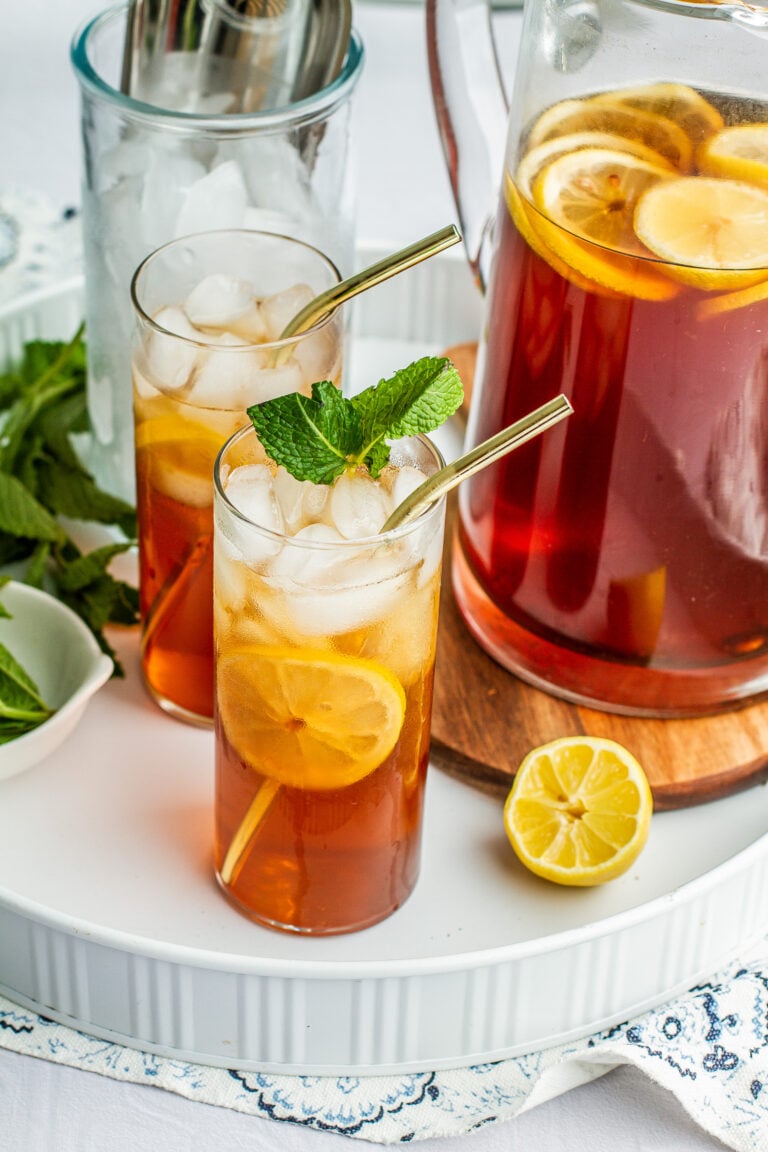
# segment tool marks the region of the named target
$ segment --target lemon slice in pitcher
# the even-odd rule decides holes
[[[504,816],[505,829],[516,855],[529,870],[548,880],[567,886],[594,886],[623,874],[636,860],[647,841],[653,805],[650,785],[639,763],[622,745],[608,739],[585,736],[567,736],[532,750],[521,763],[505,805]]]
[[[699,149],[698,159],[700,170],[711,175],[768,185],[768,123],[757,123],[727,127],[711,138]]]
[[[385,666],[375,661],[328,651],[299,648],[247,646],[223,653],[217,663],[217,693],[219,713],[226,735],[240,757],[257,771],[282,785],[312,790],[327,790],[349,786],[377,769],[397,745],[405,714],[405,694],[399,681]]]
[[[764,280],[768,266],[768,191],[745,182],[709,177],[682,177],[656,184],[645,191],[638,201],[634,222],[637,235],[647,248],[668,263],[670,275],[687,284],[706,290],[721,290],[745,288]]]
[[[680,126],[694,143],[700,142],[723,128],[723,118],[717,109],[696,90],[679,82],[663,81],[646,85],[617,89],[591,98],[596,101],[618,103],[667,118]]]
[[[675,168],[682,172],[690,170],[693,156],[693,146],[687,133],[671,119],[612,99],[612,93],[589,99],[569,99],[549,107],[540,116],[529,134],[528,145],[532,147],[550,139],[572,133],[587,131],[606,132],[621,136],[628,140],[636,140],[664,156]]]

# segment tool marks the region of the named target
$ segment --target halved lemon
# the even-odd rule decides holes
[[[726,128],[705,142],[699,150],[697,156],[699,167],[702,172],[712,175],[760,184],[764,186],[768,185],[768,123],[738,125]]]
[[[653,806],[652,796],[647,777],[635,757],[622,745],[604,738],[570,735],[532,750],[521,763],[504,807],[505,829],[516,855],[529,870],[548,880],[567,886],[593,886],[620,876],[635,862],[647,841]]]
[[[530,148],[556,137],[586,131],[605,132],[621,136],[628,140],[636,140],[659,153],[677,169],[683,173],[690,169],[693,157],[693,146],[687,133],[671,119],[612,99],[608,94],[595,98],[565,100],[546,109],[534,124],[527,142]]]
[[[768,266],[768,191],[740,181],[698,176],[678,178],[658,183],[646,190],[639,199],[634,219],[635,231],[646,247],[668,263],[670,274],[684,283],[707,290],[718,290],[746,288],[765,279]]]
[[[377,769],[397,745],[405,715],[405,694],[399,681],[386,667],[376,661],[310,648],[264,647],[253,645],[222,653],[217,664],[217,697],[219,713],[226,736],[240,757],[262,775],[287,786],[311,790],[327,790],[347,787]]]
[[[696,145],[723,128],[723,118],[717,109],[697,91],[689,86],[675,82],[658,82],[652,84],[616,89],[592,98],[600,101],[621,104],[668,118],[678,124]]]

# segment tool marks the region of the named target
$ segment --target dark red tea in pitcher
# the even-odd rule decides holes
[[[559,102],[541,114],[528,134],[515,171],[508,171],[496,235],[485,334],[468,439],[475,444],[562,391],[575,408],[570,420],[467,481],[460,490],[460,530],[454,557],[454,586],[470,630],[501,663],[535,684],[576,701],[634,713],[682,715],[717,710],[768,688],[768,108],[670,83],[655,83]]]

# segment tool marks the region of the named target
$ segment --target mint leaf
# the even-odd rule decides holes
[[[248,410],[256,432],[268,456],[300,480],[310,480],[318,484],[330,484],[346,470],[364,465],[375,479],[389,460],[389,441],[434,430],[458,409],[464,397],[460,376],[449,359],[425,357],[348,400],[328,381],[313,384],[311,398],[293,394],[255,405]]]
[[[310,480],[318,484],[329,484],[346,469],[349,455],[357,449],[361,439],[361,430],[355,410],[330,381],[313,383],[311,399],[296,392],[253,406],[248,411],[257,434],[268,456],[300,480]]]
[[[51,712],[42,700],[38,687],[5,646],[0,643],[0,720],[6,720],[34,725],[49,717]]]
[[[368,465],[372,475],[377,476],[382,468],[380,442],[431,432],[457,410],[463,400],[463,387],[458,372],[447,358],[426,357],[397,372],[390,378],[354,396],[351,401],[360,418],[364,441],[359,460]]]
[[[19,364],[0,374],[0,564],[27,564],[21,578],[33,586],[51,588],[89,625],[102,649],[115,658],[102,630],[108,624],[135,624],[139,618],[137,589],[112,578],[106,569],[113,555],[132,546],[136,536],[135,509],[100,489],[78,457],[72,437],[89,430],[86,397],[86,349],[81,328],[69,342],[33,340],[25,345]],[[91,558],[83,557],[59,521],[58,517],[117,525],[127,540],[113,549],[97,549]],[[115,660],[115,676],[123,675],[119,662]]]

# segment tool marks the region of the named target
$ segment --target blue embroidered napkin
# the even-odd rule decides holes
[[[160,1087],[188,1099],[383,1144],[462,1134],[487,1123],[506,1120],[618,1065],[631,1064],[673,1093],[697,1124],[737,1152],[765,1152],[768,1129],[768,945],[764,945],[755,958],[732,966],[717,977],[643,1016],[580,1041],[525,1056],[460,1069],[366,1077],[293,1076],[205,1067],[144,1053],[89,1036],[53,1022],[0,997],[0,1047],[122,1080]]]

